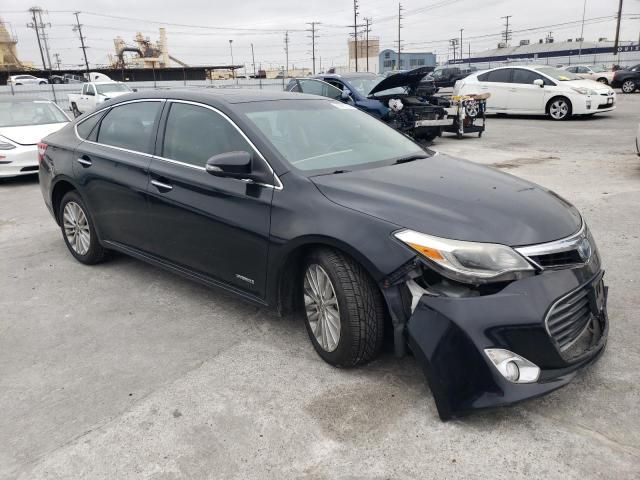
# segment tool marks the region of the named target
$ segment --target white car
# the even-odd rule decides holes
[[[41,139],[65,126],[70,120],[64,112],[53,102],[46,100],[22,99],[11,96],[0,100],[0,178],[36,173],[38,169],[38,144]]]
[[[581,78],[594,80],[607,85],[611,84],[615,73],[609,68],[608,70],[605,66],[585,65],[578,66],[568,66],[563,69],[575,74]]]
[[[616,94],[611,88],[595,81],[583,79],[568,71],[547,66],[535,66],[524,66],[502,67],[475,73],[457,82],[454,87],[454,95],[464,95],[490,93],[490,97],[487,101],[487,113],[504,113],[534,115],[547,115],[556,120],[567,120],[573,115],[591,115],[615,110]]]
[[[107,81],[103,82],[95,82],[85,83],[80,94],[68,94],[68,98],[70,109],[76,117],[83,113],[93,110],[98,105],[115,97],[133,92],[133,90],[123,83],[112,81]]]
[[[44,85],[49,83],[47,79],[45,78],[36,77],[32,75],[16,75],[8,77],[7,85],[13,84],[14,86],[21,85]]]

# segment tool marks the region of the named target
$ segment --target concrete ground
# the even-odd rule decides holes
[[[441,423],[422,374],[412,357],[399,360],[388,354],[363,369],[348,371],[331,368],[314,353],[301,320],[284,318],[124,256],[94,268],[80,265],[66,250],[59,231],[43,204],[36,178],[0,181],[0,479],[83,478],[99,479],[250,478],[403,479],[417,478],[570,479],[628,479],[640,477],[640,332],[638,324],[640,300],[640,159],[635,154],[634,137],[640,115],[640,94],[619,96],[619,109],[608,115],[559,123],[537,118],[490,118],[484,138],[438,139],[436,149],[497,167],[547,186],[573,202],[583,213],[597,240],[607,272],[611,326],[608,348],[602,359],[565,389],[515,407],[478,413],[460,420]]]

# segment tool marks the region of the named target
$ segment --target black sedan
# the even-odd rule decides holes
[[[638,89],[640,89],[640,64],[639,64],[627,69],[616,71],[611,85],[614,88],[620,88],[623,93],[632,93]]]
[[[284,313],[302,312],[313,347],[326,362],[339,367],[352,367],[373,360],[380,352],[387,333],[398,356],[410,349],[423,367],[443,420],[474,409],[508,404],[547,393],[568,383],[579,369],[595,361],[604,350],[607,334],[606,289],[596,245],[578,210],[551,191],[496,170],[430,152],[371,116],[341,102],[302,94],[237,91],[221,92],[158,91],[117,97],[47,138],[39,145],[40,183],[46,205],[61,228],[62,236],[72,256],[86,265],[108,260],[110,250],[121,252]]]

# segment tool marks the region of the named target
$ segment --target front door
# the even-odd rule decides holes
[[[91,136],[76,148],[73,166],[76,179],[83,187],[83,195],[94,218],[94,223],[98,226],[101,239],[144,250],[148,233],[146,201],[146,192],[148,184],[148,170],[156,134],[157,125],[163,105],[162,101],[147,100],[118,105],[109,110],[91,132],[87,132]],[[84,123],[92,121],[92,116],[78,126],[78,132],[82,133]]]
[[[270,214],[273,188],[237,179],[216,177],[206,172],[205,167],[207,159],[217,154],[234,151],[246,151],[252,154],[253,162],[264,161],[238,129],[226,116],[211,107],[178,101],[170,101],[170,106],[161,126],[158,142],[158,156],[153,159],[150,170],[149,201],[149,216],[152,226],[152,235],[155,239],[150,248],[150,252],[172,263],[249,293],[260,298],[264,297],[270,226]]]
[[[512,113],[529,113],[542,114],[545,110],[545,88],[533,83],[534,81],[539,79],[548,85],[549,83],[547,79],[538,73],[526,69],[518,68],[514,68],[509,91],[508,108]]]
[[[487,111],[504,111],[508,110],[508,105],[509,91],[511,87],[511,68],[503,68],[495,70],[477,76],[480,86],[480,93],[490,93],[490,96],[487,100]]]

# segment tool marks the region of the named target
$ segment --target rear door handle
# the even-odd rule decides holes
[[[151,184],[155,186],[159,191],[163,192],[167,192],[173,190],[173,186],[169,184],[160,181],[153,179],[155,180],[151,180]]]
[[[78,164],[79,163],[84,167],[90,167],[92,164],[91,160],[88,157],[84,156],[77,159]]]

